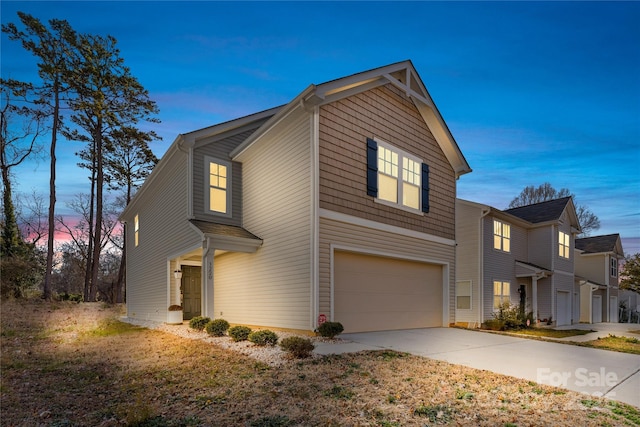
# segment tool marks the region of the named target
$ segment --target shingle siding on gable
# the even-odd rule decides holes
[[[242,226],[242,164],[238,162],[232,162],[232,217],[228,217],[206,213],[205,204],[205,156],[230,161],[229,153],[255,131],[255,129],[251,129],[236,135],[232,136],[222,140],[202,145],[194,149],[193,180],[193,196],[194,200],[193,213],[196,219],[215,222],[229,225]]]
[[[455,238],[455,176],[452,168],[411,100],[393,85],[386,85],[321,107],[319,117],[319,189],[320,207],[366,219],[380,222],[451,239]],[[368,137],[376,137],[422,159],[430,167],[430,212],[422,216],[391,207],[375,203],[372,197],[367,195],[367,157],[366,142]]]

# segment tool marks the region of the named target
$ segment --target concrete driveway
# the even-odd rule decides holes
[[[588,394],[601,396],[640,407],[640,356],[616,352],[570,345],[453,328],[430,328],[423,329],[344,334],[340,336],[342,343],[316,343],[315,354],[335,354],[368,350],[389,349],[507,375]]]

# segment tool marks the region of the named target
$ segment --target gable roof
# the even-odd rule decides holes
[[[456,178],[472,171],[454,138],[410,60],[407,60],[323,83],[318,85],[310,85],[289,103],[284,106],[267,122],[244,142],[231,152],[232,159],[240,155],[254,143],[261,138],[263,134],[293,111],[301,107],[310,112],[317,107],[387,84],[392,84],[404,91],[407,96],[412,99],[418,110],[455,172]]]
[[[538,203],[515,208],[504,210],[505,212],[525,220],[531,223],[535,224],[552,221],[556,221],[560,219],[567,206],[571,201],[571,196]]]
[[[575,244],[575,248],[586,253],[597,253],[616,252],[616,249],[622,249],[617,247],[620,241],[620,237],[618,233],[606,235],[589,237],[576,239]]]

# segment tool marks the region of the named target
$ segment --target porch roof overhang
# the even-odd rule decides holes
[[[590,280],[582,277],[576,276],[575,279],[581,287],[584,286],[590,286],[592,291],[594,290],[601,289],[605,289],[608,287],[605,285],[603,285]]]
[[[202,235],[203,239],[208,239],[210,248],[223,251],[252,253],[256,252],[259,247],[263,244],[263,240],[241,227],[209,222],[200,220],[190,220],[190,224]]]
[[[531,277],[542,278],[550,276],[554,273],[553,272],[537,265],[521,261],[515,261],[516,267],[516,277]]]

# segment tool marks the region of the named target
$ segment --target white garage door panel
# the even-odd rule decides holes
[[[357,332],[442,326],[442,266],[345,252],[336,252],[334,258],[334,319],[344,325],[346,332]]]

